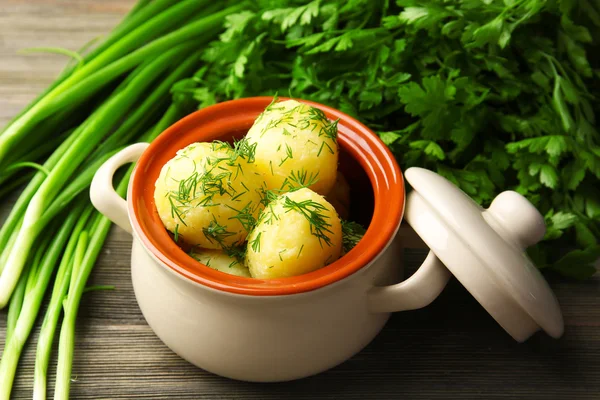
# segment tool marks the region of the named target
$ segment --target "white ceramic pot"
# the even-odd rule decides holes
[[[233,278],[204,266],[182,266],[190,262],[168,239],[152,222],[151,186],[158,170],[177,148],[198,140],[213,140],[209,130],[236,130],[228,115],[237,107],[234,101],[208,111],[203,110],[177,123],[150,145],[143,143],[132,145],[109,159],[98,171],[91,186],[91,199],[96,208],[118,225],[133,235],[131,262],[133,284],[137,301],[148,323],[160,339],[178,355],[204,370],[238,380],[266,382],[292,380],[319,373],[343,362],[361,350],[381,331],[392,312],[421,308],[433,301],[443,289],[453,272],[514,338],[521,342],[543,327],[553,336],[562,335],[562,321],[556,300],[543,279],[523,254],[523,247],[539,240],[539,213],[521,197],[512,193],[503,195],[490,210],[481,210],[448,181],[429,171],[413,168],[404,174],[414,189],[407,198],[405,211],[403,179],[391,155],[376,156],[368,166],[361,158],[386,150],[375,134],[348,116],[320,105],[330,117],[340,118],[340,144],[361,161],[361,167],[380,168],[379,172],[367,171],[374,187],[374,215],[364,240],[336,264],[296,281],[253,282],[250,278]],[[418,271],[402,283],[400,244],[396,237],[403,215],[433,250]],[[113,190],[112,177],[119,167],[136,161],[141,158],[132,175],[126,202]],[[502,218],[512,212],[535,225],[536,229],[510,231],[510,226],[502,228]],[[252,111],[237,123],[247,127],[271,99],[260,98],[253,103],[242,103],[244,109]],[[502,257],[521,264],[499,272],[491,270],[502,264]],[[377,184],[392,192],[390,199],[380,194]],[[522,299],[524,292],[538,295],[538,300]],[[438,208],[432,198],[450,202]],[[513,279],[530,276],[514,288]],[[492,263],[481,259],[487,251]],[[231,125],[215,124],[220,118]],[[398,176],[381,181],[385,174]],[[468,246],[476,241],[479,250]]]

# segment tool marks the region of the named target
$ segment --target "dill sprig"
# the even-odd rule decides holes
[[[209,157],[205,159],[205,169],[202,173],[197,170],[196,164],[194,161],[194,171],[186,178],[179,181],[178,188],[167,193],[171,208],[171,215],[173,218],[177,217],[183,224],[187,226],[184,219],[187,213],[195,207],[200,206],[208,207],[219,205],[215,201],[216,195],[221,196],[228,195],[233,198],[239,197],[237,192],[231,183],[232,171],[222,164],[230,158]],[[216,146],[220,146],[220,143],[212,143]]]
[[[260,252],[260,241],[262,233],[263,232],[258,232],[254,239],[248,243],[254,252]]]
[[[347,253],[354,247],[355,247],[362,238],[366,232],[366,229],[361,225],[355,222],[351,221],[342,220],[342,240],[343,252]]]
[[[297,254],[297,258],[296,256],[297,260],[300,256],[304,247],[304,245],[303,243],[299,250]]]
[[[203,227],[202,231],[204,235],[210,242],[214,242],[218,243],[222,248],[226,247],[224,244],[224,240],[228,237],[235,235],[235,232],[231,232],[227,230],[226,226],[219,224],[213,215],[213,219],[207,227]]]
[[[173,234],[174,236],[174,241],[177,242],[178,242],[179,236],[179,224],[176,224]]]
[[[282,190],[272,189],[268,189],[260,188],[260,193],[259,193],[261,198],[260,202],[264,207],[268,206],[271,202],[276,200],[280,194],[285,192]]]
[[[238,220],[245,230],[249,232],[253,229],[256,224],[256,219],[254,216],[254,211],[253,202],[249,201],[242,209],[237,209],[229,205],[225,205],[232,210],[237,212],[237,214],[229,218],[231,220],[233,219]]]
[[[285,212],[294,211],[303,215],[310,225],[311,234],[317,237],[322,248],[324,241],[328,246],[332,245],[331,238],[326,234],[328,233],[333,235],[333,232],[328,228],[332,226],[327,220],[329,218],[323,211],[327,210],[327,206],[310,199],[297,202],[286,196],[283,205]]]
[[[331,154],[335,154],[335,152],[332,148],[327,142],[326,140],[323,140],[321,144],[320,148],[317,154],[317,157],[319,157],[322,152],[324,148],[327,148]]]
[[[241,158],[250,163],[254,163],[255,159],[256,150],[258,143],[252,143],[245,137],[238,141],[234,141],[233,150],[234,162],[237,158]]]
[[[302,188],[307,188],[315,184],[318,180],[319,172],[310,173],[303,168],[296,171],[292,170],[290,174],[282,183],[281,190],[289,189],[287,190],[290,191],[298,190]]]
[[[285,150],[286,154],[285,158],[283,158],[279,164],[279,166],[283,165],[288,159],[292,159],[293,158],[293,154],[292,149],[286,142],[285,146],[286,148]]]
[[[245,245],[234,245],[230,246],[225,246],[223,247],[223,251],[230,257],[235,259],[238,263],[242,264],[246,256],[246,251],[247,249]],[[231,267],[236,264],[234,263],[236,262],[233,262],[228,266]]]

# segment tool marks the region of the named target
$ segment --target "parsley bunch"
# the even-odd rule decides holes
[[[402,167],[419,166],[431,169],[450,179],[484,207],[501,191],[511,189],[522,193],[544,214],[548,227],[544,242],[528,250],[538,266],[574,278],[587,278],[595,273],[593,262],[600,257],[600,139],[594,118],[600,106],[597,95],[600,86],[597,42],[600,38],[600,5],[590,0],[397,0],[258,0],[243,11],[228,16],[221,36],[202,50],[203,66],[194,76],[174,86],[175,100],[196,103],[199,108],[228,99],[282,93],[331,105],[351,115],[373,128],[393,151]]]

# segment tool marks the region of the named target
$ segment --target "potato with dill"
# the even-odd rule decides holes
[[[243,277],[251,277],[248,268],[239,260],[220,250],[196,248],[190,252],[190,256],[205,265],[221,272]]]
[[[313,271],[333,262],[340,257],[342,245],[342,231],[341,222],[333,206],[320,195],[307,188],[303,188],[282,194],[271,200],[267,206],[262,212],[254,229],[248,237],[248,242],[246,254],[246,264],[253,278],[268,279],[295,276]]]
[[[338,161],[337,122],[330,121],[321,110],[303,103],[293,100],[289,100],[281,102],[273,102],[258,117],[246,136],[250,143],[256,144],[256,167],[263,174],[268,189],[288,190],[297,187],[308,187],[319,194],[326,195],[334,185],[336,178]]]
[[[178,151],[176,155],[164,165],[155,184],[154,198],[157,211],[166,229],[173,233],[175,240],[209,249],[221,249],[242,244],[250,231],[262,207],[261,203],[264,181],[260,175],[253,167],[254,148],[245,141],[240,141],[233,147],[226,143],[217,142],[209,143],[193,143]]]

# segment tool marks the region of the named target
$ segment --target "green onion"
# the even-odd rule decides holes
[[[51,241],[47,252],[36,252],[37,259],[32,264],[25,289],[25,293],[20,312],[13,329],[5,344],[5,348],[0,363],[0,399],[9,399],[17,364],[24,345],[30,333],[36,318],[49,281],[57,261],[61,254],[64,246],[68,239],[73,227],[81,215],[80,208],[69,212],[57,233],[53,237],[49,235],[47,240]]]
[[[63,300],[67,292],[74,263],[73,255],[80,238],[81,233],[85,226],[93,209],[92,207],[88,206],[78,221],[74,228],[59,266],[50,302],[42,326],[38,340],[34,378],[34,393],[33,398],[37,400],[46,398],[47,376],[47,369],[51,353],[53,341],[58,321],[62,308]]]
[[[193,110],[193,102],[176,102],[175,82],[191,77],[200,64],[199,50],[219,34],[226,16],[247,8],[246,2],[226,8],[222,3],[205,0],[141,0],[96,49],[79,51],[51,50],[74,58],[51,85],[13,119],[0,134],[0,196],[10,193],[19,185],[26,184],[0,230],[0,309],[9,304],[5,345],[0,362],[0,400],[9,400],[20,356],[29,337],[47,291],[51,294],[37,344],[33,398],[45,400],[48,390],[47,378],[49,362],[60,318],[64,312],[59,338],[58,367],[54,396],[58,399],[68,399],[73,359],[75,325],[81,297],[86,291],[103,289],[108,287],[86,287],[87,281],[110,229],[110,221],[95,211],[85,192],[99,166],[124,146],[139,141],[151,141],[166,128]],[[124,197],[133,165],[119,175],[117,191]]]

